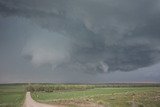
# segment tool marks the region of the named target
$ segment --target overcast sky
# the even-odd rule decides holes
[[[160,0],[0,0],[0,83],[19,82],[79,82],[83,83],[100,82],[160,82],[160,6]]]

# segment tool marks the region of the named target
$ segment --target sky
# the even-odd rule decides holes
[[[160,6],[160,0],[85,0],[0,0],[0,83],[12,83],[35,82],[66,83],[95,83],[118,82],[160,82]]]

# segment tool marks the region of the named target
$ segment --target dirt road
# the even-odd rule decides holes
[[[27,92],[26,94],[26,98],[24,103],[23,106],[24,107],[63,107],[65,106],[55,105],[51,105],[39,103],[33,100],[30,94],[30,92]]]

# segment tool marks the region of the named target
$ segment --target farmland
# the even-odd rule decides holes
[[[2,84],[4,85],[0,85],[0,107],[21,107],[23,103],[23,101],[25,97],[25,85],[21,84]]]
[[[110,87],[105,85],[89,85],[89,87],[88,87],[85,85],[77,85],[74,87],[71,85],[65,85],[59,86],[58,91],[54,86],[52,87],[51,85],[47,87],[46,85],[46,88],[50,89],[50,92],[40,91],[36,91],[32,92],[32,95],[33,99],[39,102],[46,103],[55,104],[66,105],[70,107],[79,107],[84,106],[91,107],[94,105],[98,104],[97,106],[102,105],[100,106],[109,107],[159,107],[160,105],[160,87],[156,87],[149,85],[146,88],[145,85],[138,85],[134,86],[130,85],[126,85],[122,84],[124,85],[111,85]],[[67,88],[64,88],[68,86],[68,87],[72,87],[72,90],[68,90]]]
[[[96,84],[87,85],[81,84],[29,84],[31,85],[23,84],[8,84],[6,85],[0,85],[0,107],[21,107],[24,101],[26,91],[30,91],[33,99],[39,102],[43,103],[59,105],[64,105],[67,107],[160,107],[160,88],[158,83],[158,85],[152,84],[122,84],[102,84],[104,85]]]

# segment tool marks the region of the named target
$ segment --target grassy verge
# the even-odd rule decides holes
[[[117,88],[96,88],[83,91],[66,91],[58,92],[60,91],[48,93],[46,92],[36,92],[32,93],[32,95],[33,99],[37,100],[37,101],[46,103],[65,104],[70,104],[75,107],[78,107],[78,105],[75,105],[76,104],[80,102],[80,105],[84,104],[82,103],[90,102],[97,103],[104,106],[108,107],[131,107],[135,105],[137,106],[135,107],[160,107],[160,91],[159,93],[160,88],[152,87],[121,87]],[[75,103],[74,105],[74,101]]]
[[[93,100],[93,102],[96,102],[102,104],[107,107],[109,106],[110,107],[160,107],[160,91],[159,93],[160,88],[150,88],[148,89],[140,90],[136,91],[138,90],[131,92],[130,91],[123,93],[117,93],[110,95],[97,95],[99,96],[88,98]]]
[[[7,84],[9,85],[0,85],[0,107],[21,107],[23,103],[23,101],[25,97],[25,86],[23,85],[11,84]]]

